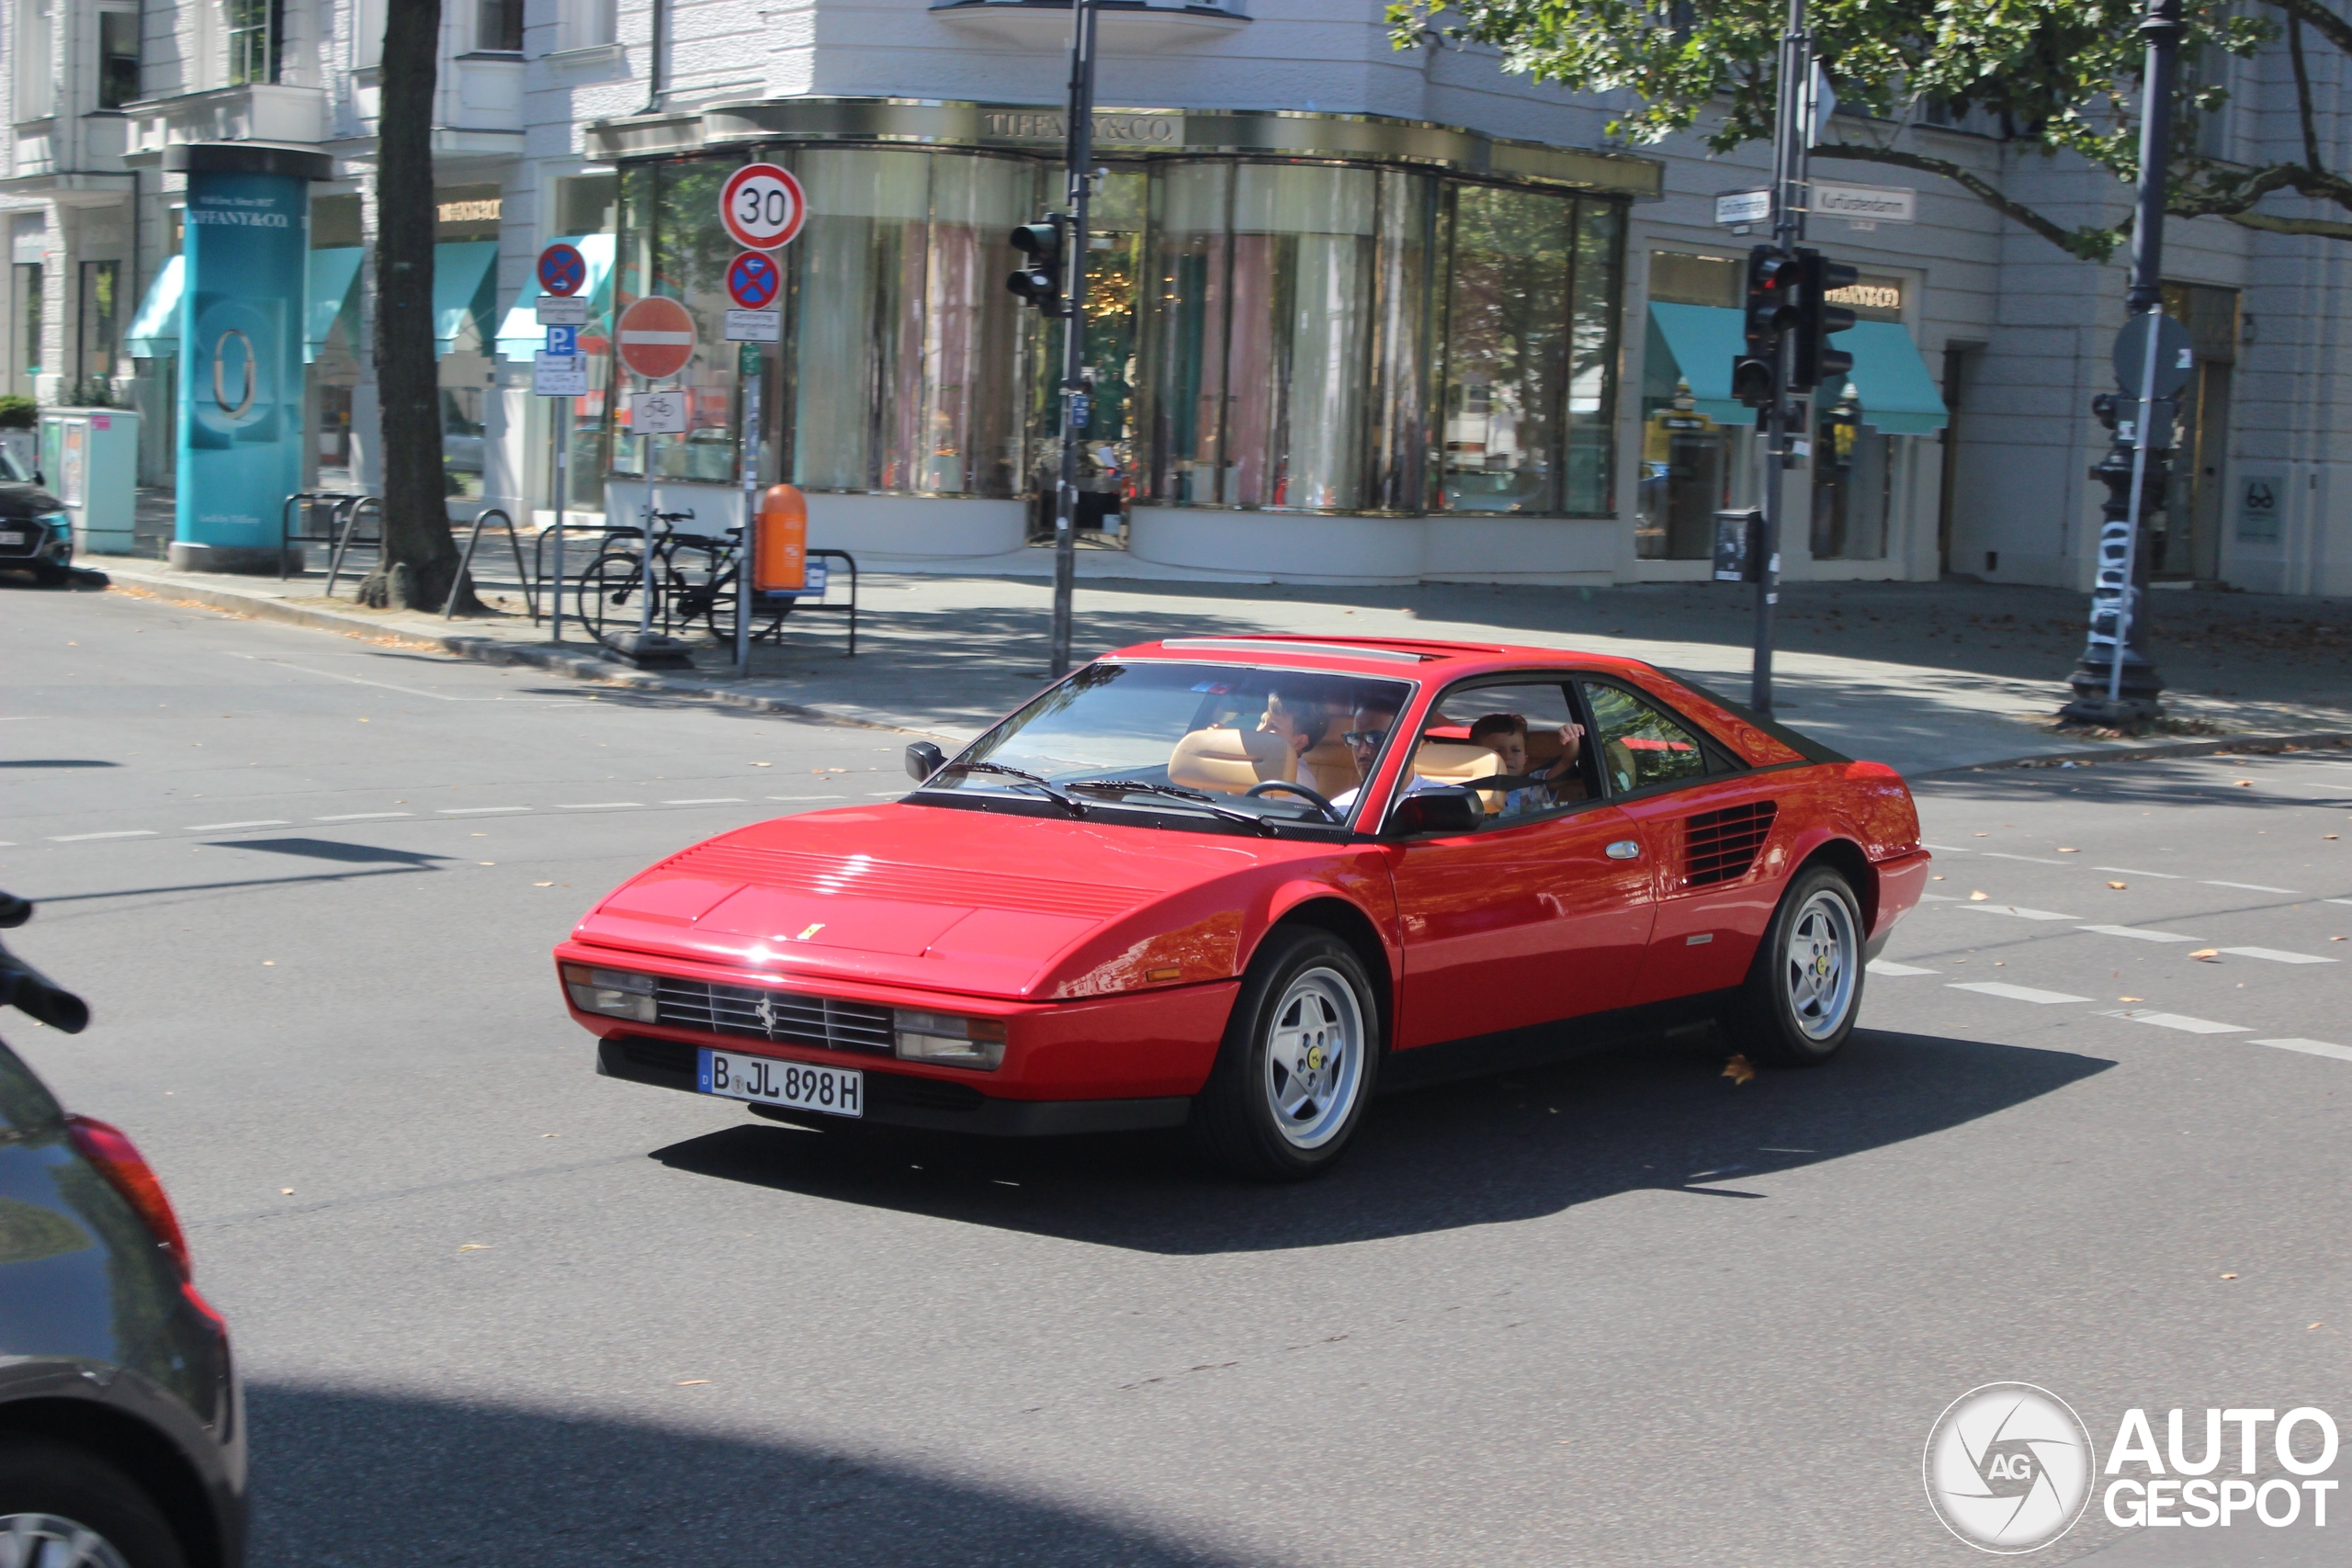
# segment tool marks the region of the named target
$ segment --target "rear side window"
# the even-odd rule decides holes
[[[1592,716],[1599,760],[1609,794],[1618,795],[1659,785],[1703,777],[1709,772],[1707,750],[1695,733],[1646,701],[1616,685],[1584,682],[1583,694]]]
[[[56,1122],[62,1114],[60,1108],[38,1078],[5,1044],[0,1044],[0,1135],[25,1131]]]

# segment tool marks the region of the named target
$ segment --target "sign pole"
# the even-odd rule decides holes
[[[571,405],[570,398],[557,400],[550,411],[554,443],[555,507],[555,546],[552,609],[552,640],[560,644],[562,639],[562,592],[564,579],[564,526],[568,496],[568,458]]]
[[[741,483],[744,503],[744,521],[739,542],[735,660],[739,678],[749,677],[752,638],[752,583],[757,563],[757,536],[758,444],[760,428],[762,373],[756,368],[749,377],[744,389],[741,466]],[[764,355],[755,352],[748,356],[763,370]]]
[[[1098,7],[1096,0],[1074,0],[1070,87],[1068,110],[1067,174],[1070,220],[1066,277],[1064,367],[1061,400],[1059,472],[1056,502],[1055,566],[1050,669],[1056,680],[1068,673],[1071,661],[1077,481],[1081,443],[1091,412],[1085,381],[1086,286],[1089,259],[1089,207],[1092,183],[1091,140]]]
[[[535,312],[548,337],[543,351],[535,355],[534,393],[557,400],[549,411],[555,491],[554,501],[556,544],[551,604],[551,641],[562,641],[562,592],[565,571],[563,531],[567,507],[571,398],[585,393],[585,367],[578,347],[578,332],[586,321],[588,300],[577,295],[586,279],[586,260],[575,246],[560,242],[545,248],[537,260],[537,272],[544,292]]]
[[[640,637],[650,634],[652,620],[654,536],[653,532],[657,478],[650,433],[640,433],[640,459],[647,485],[647,493],[644,503],[641,558],[640,622],[639,630]]]

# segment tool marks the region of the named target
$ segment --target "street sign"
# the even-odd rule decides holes
[[[1720,225],[1749,225],[1768,221],[1770,214],[1770,194],[1769,190],[1758,189],[1721,193],[1715,198],[1714,221]]]
[[[2234,534],[2239,540],[2277,541],[2281,537],[2281,513],[2287,489],[2285,475],[2277,473],[2248,474],[2241,479]]]
[[[746,251],[738,254],[730,264],[726,276],[726,290],[735,305],[743,310],[764,310],[775,302],[781,287],[781,273],[775,262],[771,256],[756,251]]]
[[[697,344],[694,319],[678,300],[663,296],[648,296],[636,300],[622,314],[615,329],[617,354],[628,369],[649,380],[661,380],[679,373],[694,356]]]
[[[1843,218],[1861,222],[1914,222],[1916,219],[1916,188],[1815,180],[1811,181],[1808,209],[1814,216]]]
[[[533,391],[536,395],[553,397],[585,397],[589,391],[586,357],[582,355],[559,355],[542,352],[535,355]]]
[[[579,355],[578,337],[580,329],[576,326],[558,324],[546,326],[544,353],[551,356],[573,357]]]
[[[586,264],[582,254],[571,244],[558,243],[545,248],[537,259],[537,271],[541,287],[548,294],[561,297],[571,297],[583,286],[586,276]]]
[[[724,336],[726,341],[739,343],[781,343],[781,312],[774,310],[729,310],[724,313]]]
[[[747,251],[774,251],[790,243],[799,231],[806,216],[806,200],[801,186],[791,173],[776,165],[763,163],[745,165],[731,175],[721,189],[720,216],[728,232]]]
[[[537,322],[543,326],[582,326],[587,323],[590,301],[584,297],[543,295],[537,300],[535,309]]]
[[[2154,310],[2132,315],[2119,333],[2112,356],[2120,389],[2132,397],[2139,397],[2150,331],[2158,333],[2154,396],[2168,398],[2185,387],[2194,370],[2193,341],[2189,330],[2179,321]]]
[[[683,390],[638,392],[631,400],[631,433],[641,435],[684,434],[689,427],[689,396]]]

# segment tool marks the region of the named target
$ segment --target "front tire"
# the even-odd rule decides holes
[[[1861,1000],[1865,963],[1860,903],[1842,874],[1818,863],[1800,872],[1784,893],[1747,979],[1736,1021],[1739,1042],[1758,1060],[1776,1066],[1811,1066],[1826,1062],[1842,1047],[1852,1032]]]
[[[1263,1181],[1293,1181],[1315,1176],[1338,1159],[1357,1131],[1374,1086],[1380,1052],[1380,1012],[1369,975],[1353,949],[1326,931],[1304,928],[1276,929],[1250,964],[1206,1087],[1195,1102],[1192,1124],[1196,1144],[1207,1159],[1233,1174]]]
[[[167,1520],[145,1492],[116,1467],[75,1447],[14,1439],[0,1445],[0,1557],[32,1564],[56,1563],[73,1568],[186,1568],[186,1558]]]

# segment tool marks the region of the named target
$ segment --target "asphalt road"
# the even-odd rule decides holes
[[[2124,1409],[2222,1406],[2352,1408],[2352,1273],[2344,1242],[2352,1183],[2352,752],[1979,773],[1920,788],[1940,882],[1870,977],[1863,1031],[1829,1068],[1734,1081],[1710,1035],[1381,1103],[1359,1147],[1329,1180],[1275,1191],[1205,1177],[1155,1138],[978,1149],[810,1134],[750,1121],[734,1106],[594,1078],[588,1040],[561,1014],[547,951],[594,897],[648,862],[741,821],[895,791],[899,738],[643,697],[147,602],[0,590],[0,884],[43,906],[12,945],[92,999],[96,1023],[70,1041],[10,1020],[6,1032],[72,1105],[134,1133],[187,1221],[201,1284],[233,1323],[251,1395],[261,1564],[1509,1564],[1951,1565],[1983,1561],[1938,1525],[1922,1495],[1920,1449],[1939,1410],[1975,1384],[2020,1379],[2069,1400],[2105,1455]],[[2352,1498],[2331,1526],[2125,1531],[2090,1512],[2039,1561],[2126,1565],[2336,1562]]]

